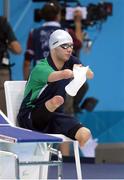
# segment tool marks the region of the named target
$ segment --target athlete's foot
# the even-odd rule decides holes
[[[45,102],[45,105],[48,111],[53,112],[59,107],[60,107],[60,104],[61,106],[64,102],[64,100],[62,96],[57,96],[59,95],[55,96],[49,100]]]

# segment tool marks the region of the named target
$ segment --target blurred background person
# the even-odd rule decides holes
[[[43,6],[39,13],[40,19],[45,21],[45,22],[41,24],[39,28],[36,28],[30,31],[27,42],[27,48],[25,52],[24,59],[24,64],[23,68],[24,75],[24,79],[27,80],[33,65],[33,68],[38,62],[39,60],[44,58],[48,56],[49,52],[49,49],[48,42],[50,34],[54,31],[61,28],[60,22],[61,18],[61,7],[57,1],[51,0],[53,1],[50,1]]]
[[[15,54],[20,54],[22,50],[21,47],[20,43],[19,43],[11,26],[7,20],[6,17],[2,16],[0,16],[0,108],[6,115],[6,105],[5,101],[4,86],[4,82],[7,80],[11,80],[11,68],[12,64],[10,64],[10,60],[9,51],[10,51]]]

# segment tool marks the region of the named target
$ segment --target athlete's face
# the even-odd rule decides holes
[[[72,53],[73,49],[73,44],[71,43],[66,43],[68,44],[63,44],[58,47],[57,47],[55,51],[56,51],[56,56],[58,59],[63,61],[64,62],[68,61]]]

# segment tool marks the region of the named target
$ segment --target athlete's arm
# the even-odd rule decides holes
[[[73,77],[73,71],[69,69],[64,69],[66,70],[56,71],[52,72],[49,76],[48,78],[48,82],[52,82],[64,79],[68,79]]]

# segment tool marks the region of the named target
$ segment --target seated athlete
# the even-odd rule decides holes
[[[72,80],[73,76],[73,65],[81,66],[80,61],[76,57],[72,56],[73,45],[73,41],[69,33],[63,30],[55,30],[51,35],[49,40],[49,44],[50,52],[48,58],[42,59],[34,68],[31,73],[28,81],[25,88],[24,98],[18,115],[18,121],[21,127],[38,131],[45,133],[58,134],[63,134],[69,137],[78,140],[81,148],[87,142],[91,134],[90,130],[85,127],[74,117],[68,115],[64,113],[63,109],[63,105],[65,97],[65,86]],[[93,78],[93,72],[89,69],[86,74],[89,79]]]

